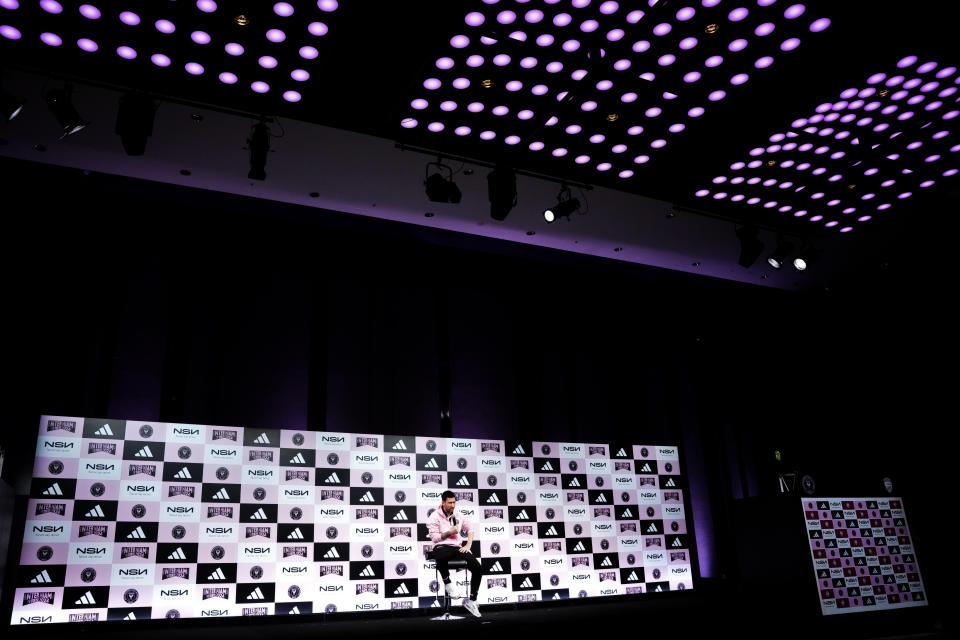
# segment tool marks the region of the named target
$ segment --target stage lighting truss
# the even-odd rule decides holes
[[[919,192],[932,188],[940,179],[957,176],[960,146],[953,128],[960,113],[960,79],[956,67],[932,61],[921,62],[913,55],[900,59],[894,72],[873,74],[859,87],[852,87],[840,92],[838,101],[819,104],[811,116],[793,121],[789,129],[769,137],[770,145],[751,149],[748,160],[731,164],[731,172],[714,177],[712,187],[696,191],[695,196],[761,207],[799,218],[845,233]]]
[[[301,102],[301,91],[320,55],[317,45],[329,29],[326,23],[338,8],[337,0],[290,4],[286,2],[264,3],[256,19],[244,27],[226,28],[226,24],[241,24],[232,17],[230,3],[201,0],[195,2],[129,3],[127,10],[114,10],[115,3],[103,0],[80,5],[52,0],[25,2],[18,0],[0,0],[0,38],[25,44],[38,41],[66,56],[89,56],[92,61],[114,55],[129,63],[131,75],[143,73],[148,69],[164,69],[174,80],[176,74],[194,77],[200,82],[215,82],[264,95],[279,95],[289,103]],[[249,32],[236,32],[241,28]]]
[[[498,145],[551,154],[560,163],[588,166],[629,179],[694,118],[772,65],[780,55],[795,55],[803,37],[814,37],[830,25],[829,17],[811,16],[804,4],[757,0],[735,8],[717,0],[677,3],[565,0],[546,0],[543,7],[487,0],[467,7],[462,30],[450,35],[449,50],[436,58],[419,96],[414,96],[400,125],[408,129],[422,128],[439,136],[472,137]],[[715,33],[705,33],[706,25],[719,25]]]

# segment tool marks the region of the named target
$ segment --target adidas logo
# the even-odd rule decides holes
[[[168,559],[175,560],[187,560],[186,556],[183,552],[181,547],[178,547],[175,551],[168,555]]]
[[[556,529],[552,524],[549,529],[546,531],[544,535],[549,536],[554,536],[558,535],[558,533]]]
[[[213,573],[208,576],[208,580],[226,580],[226,577],[219,566]]]
[[[337,559],[341,557],[336,548],[332,547],[328,552],[324,554],[323,558],[335,558]]]
[[[213,495],[213,500],[230,500],[229,494],[226,492],[225,488],[221,488],[218,492]]]
[[[575,546],[573,549],[574,552],[580,552],[585,551],[585,548],[581,540]]]
[[[139,525],[138,527],[129,533],[126,537],[129,539],[144,539],[147,537],[142,529]]]
[[[393,518],[393,520],[398,521],[405,521],[409,520],[404,510],[401,509]]]
[[[43,490],[43,495],[53,495],[60,496],[64,495],[60,488],[58,483],[54,483],[54,484],[44,491]]]
[[[517,516],[517,520],[529,520],[529,517],[527,513],[524,508]]]
[[[491,573],[496,572],[502,572],[503,570],[502,565],[497,561],[491,566],[489,570]]]
[[[638,577],[635,571],[632,571],[630,575],[627,577],[627,581],[634,581],[638,580]]]
[[[435,599],[433,605],[432,603],[431,608],[439,608],[443,606],[443,605],[440,604],[439,600]]]
[[[393,592],[396,595],[408,595],[410,592],[405,583],[401,583],[399,587]]]
[[[153,454],[149,446],[144,446],[138,451],[134,455],[135,457],[139,457],[154,458]]]
[[[555,593],[555,594],[552,599],[553,600],[561,599],[559,593]]]
[[[301,540],[305,539],[303,535],[298,526],[287,536],[287,539]]]
[[[370,565],[367,565],[364,569],[360,574],[361,577],[373,577],[376,575],[374,571]]]
[[[297,453],[294,457],[290,459],[290,464],[305,464],[306,462],[305,458],[303,457],[301,453]]]
[[[601,567],[605,567],[612,566],[612,563],[610,557],[606,557],[602,563],[600,565]]]
[[[620,448],[616,454],[614,455],[617,457],[627,457],[627,454],[624,448]]]
[[[622,513],[622,517],[629,518],[633,518],[632,510],[628,507],[627,506]]]
[[[549,460],[545,461],[540,470],[543,471],[554,471],[554,469],[551,464]]]
[[[270,440],[265,433],[261,433],[254,441],[254,443],[259,444],[270,444]]]
[[[104,518],[105,514],[99,504],[92,509],[88,511],[85,515],[87,517],[95,517]]]
[[[526,455],[526,453],[522,445],[518,445],[513,451],[512,453],[515,455]]]
[[[289,614],[299,614],[301,613],[298,608],[299,607],[295,605],[288,613]]]
[[[187,467],[183,467],[181,470],[176,473],[174,477],[178,479],[192,479],[192,476],[189,471]]]
[[[86,605],[97,604],[91,592],[87,591],[82,597],[75,601],[75,604],[80,605]]]
[[[338,483],[341,481],[340,480],[336,472],[332,472],[325,480],[325,483]]]
[[[137,619],[133,612],[129,612],[128,615],[123,618],[123,620],[137,620]]]
[[[403,440],[399,440],[392,448],[394,450],[407,451],[408,449]]]
[[[679,538],[677,538],[671,546],[676,547],[681,547],[683,546]]]
[[[439,468],[439,466],[435,459],[436,458],[432,458],[425,464],[425,468],[430,469],[434,469]]]
[[[264,599],[264,595],[258,586],[245,598],[248,600],[260,600]]]
[[[658,530],[655,523],[651,523],[647,530],[646,529],[646,533],[658,533]]]
[[[468,486],[471,484],[466,476],[461,476],[461,478],[457,481],[456,485],[459,486]]]
[[[602,493],[598,495],[597,500],[598,503],[606,503],[607,501],[604,494],[603,495]]]
[[[532,588],[533,584],[529,577],[528,577],[524,579],[524,581],[520,584],[520,588]]]
[[[486,504],[491,504],[500,503],[498,496],[495,493],[490,495],[486,502],[488,503]]]
[[[371,493],[372,492],[367,491],[364,495],[359,498],[359,502],[373,502],[376,500],[375,499]]]
[[[103,426],[94,432],[95,435],[106,436],[112,436],[114,435],[108,423]]]
[[[578,479],[574,477],[571,481],[569,485],[571,487],[580,487],[581,485],[578,480]]]
[[[38,584],[51,583],[52,581],[47,571],[44,570],[29,582],[32,584]]]
[[[666,487],[675,487],[676,485],[673,480],[672,478],[669,478],[663,486]]]
[[[662,588],[659,584],[654,590],[654,592],[662,592]]]
[[[645,463],[641,469],[638,471],[641,473],[652,473],[652,469],[648,463]]]
[[[262,508],[258,508],[258,510],[249,517],[253,520],[265,520],[268,518],[266,514]]]

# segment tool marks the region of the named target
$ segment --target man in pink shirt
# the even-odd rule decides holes
[[[482,578],[482,569],[479,562],[470,551],[474,537],[473,525],[456,511],[456,495],[448,490],[441,494],[442,504],[428,516],[426,525],[429,537],[434,544],[433,550],[437,568],[443,580],[445,592],[449,598],[452,594],[448,564],[449,560],[458,557],[467,561],[471,576],[471,587],[469,600],[464,606],[474,617],[481,617],[476,601]],[[466,543],[464,546],[462,533],[467,533]]]

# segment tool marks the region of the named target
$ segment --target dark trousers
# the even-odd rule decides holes
[[[476,595],[479,590],[483,575],[481,565],[471,552],[460,553],[460,548],[449,545],[436,545],[433,550],[437,568],[444,581],[449,580],[449,575],[448,562],[453,559],[461,559],[466,560],[471,576],[471,595]]]

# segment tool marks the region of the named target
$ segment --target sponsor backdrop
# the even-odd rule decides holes
[[[12,618],[12,624],[161,618],[300,614],[438,606],[435,570],[423,557],[430,545],[423,523],[448,487],[457,493],[459,511],[476,526],[474,550],[486,571],[479,602],[496,603],[657,592],[693,587],[690,551],[693,545],[684,507],[685,484],[676,447],[617,443],[571,443],[437,438],[226,427],[46,416],[41,421]],[[466,574],[459,572],[458,591],[466,593]]]
[[[901,498],[803,498],[802,502],[819,593],[822,613],[826,615],[927,605],[927,600]]]

